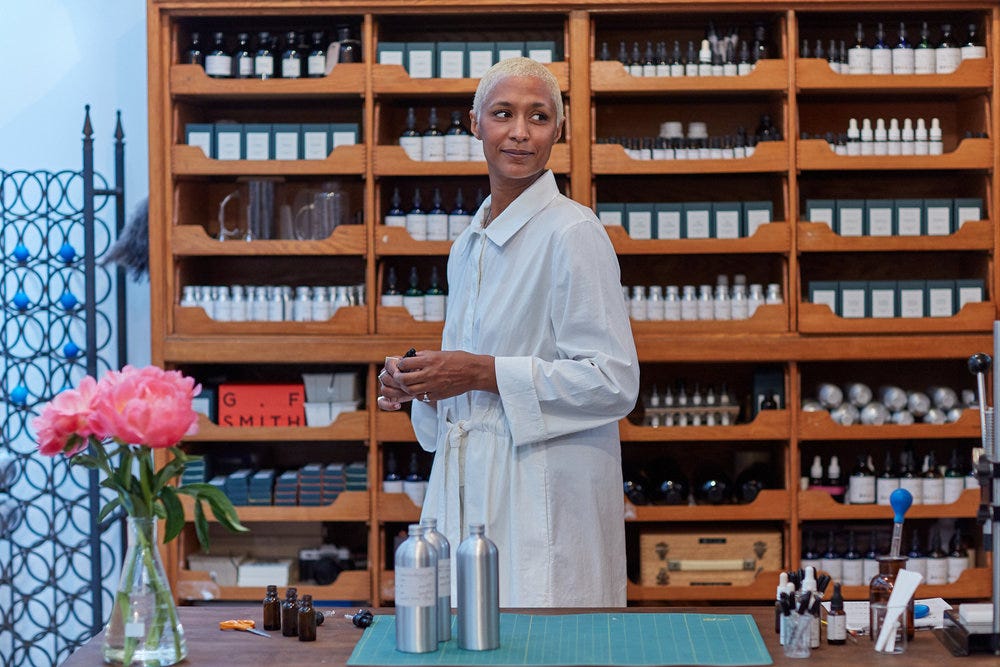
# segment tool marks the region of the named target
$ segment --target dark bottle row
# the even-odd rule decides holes
[[[672,459],[662,457],[640,464],[626,463],[623,467],[624,491],[629,501],[635,505],[718,505],[753,502],[761,490],[782,487],[778,482],[781,472],[770,460],[759,460],[745,467],[734,478],[717,463],[706,463],[698,466],[692,474],[688,474]]]
[[[325,31],[310,31],[307,38],[307,31],[288,30],[282,36],[266,31],[258,31],[254,37],[248,31],[235,34],[235,44],[222,32],[213,32],[211,47],[202,41],[201,33],[191,32],[190,42],[183,56],[183,62],[202,66],[208,76],[216,78],[288,78],[321,77],[327,74],[332,63],[351,63],[362,62],[361,43],[351,37],[351,27],[338,26],[336,42],[327,42]]]

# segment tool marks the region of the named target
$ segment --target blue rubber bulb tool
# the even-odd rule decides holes
[[[906,511],[911,507],[913,500],[912,494],[906,489],[900,488],[893,491],[890,497],[890,504],[894,512],[894,523],[889,556],[894,558],[899,557],[901,543],[903,522]]]

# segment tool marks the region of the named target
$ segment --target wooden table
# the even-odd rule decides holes
[[[266,639],[249,633],[217,630],[221,620],[240,618],[252,618],[260,622],[261,607],[204,606],[178,608],[184,626],[188,648],[188,659],[182,664],[199,667],[297,665],[345,665],[362,631],[340,615],[336,618],[330,618],[317,630],[317,642],[300,642],[295,638],[281,636],[279,632]],[[808,661],[785,658],[773,629],[773,607],[656,608],[628,608],[628,612],[656,612],[749,613],[754,616],[775,665],[795,665],[799,667],[827,666],[836,667],[871,665],[892,665],[896,667],[941,667],[942,663],[952,663],[961,667],[998,666],[1000,659],[987,655],[954,658],[930,631],[919,631],[903,656],[879,655],[873,651],[871,642],[866,636],[842,646],[823,646],[814,652]],[[96,667],[103,664],[101,654],[102,635],[98,635],[76,652],[64,663],[62,667]],[[532,613],[579,613],[584,610],[533,610]],[[391,613],[391,608],[380,613]]]

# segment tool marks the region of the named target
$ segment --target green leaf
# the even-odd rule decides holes
[[[175,457],[166,463],[160,471],[156,475],[153,486],[154,492],[158,494],[159,490],[167,486],[168,482],[182,472],[188,463],[185,459],[177,458]],[[171,448],[172,451],[177,448]]]
[[[209,489],[202,492],[198,497],[208,502],[213,514],[218,521],[228,529],[233,532],[249,532],[240,522],[237,511],[228,497],[220,490],[209,485]]]
[[[185,523],[183,507],[173,487],[167,486],[162,489],[161,498],[166,514],[166,523],[163,540],[166,544],[177,537],[183,528]]]
[[[115,498],[106,503],[100,512],[98,518],[98,522],[102,522],[114,509],[121,505],[121,501],[120,498]]]
[[[81,453],[72,457],[71,463],[75,465],[81,465],[90,469],[99,469],[100,467],[98,460],[90,455]]]
[[[200,500],[195,502],[194,513],[194,521],[197,538],[199,543],[207,553],[210,549],[210,542],[209,538],[207,520]]]

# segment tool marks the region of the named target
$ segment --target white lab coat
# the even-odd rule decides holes
[[[499,550],[500,604],[508,607],[585,606],[625,606],[626,582],[623,494],[618,421],[633,408],[638,392],[639,369],[614,248],[592,211],[559,194],[552,172],[546,172],[483,230],[482,220],[489,198],[453,246],[448,263],[449,296],[441,349],[494,355],[499,394],[477,391],[438,401],[436,409],[414,400],[411,416],[420,445],[435,454],[422,516],[435,518],[455,552],[470,523],[482,523]]]

